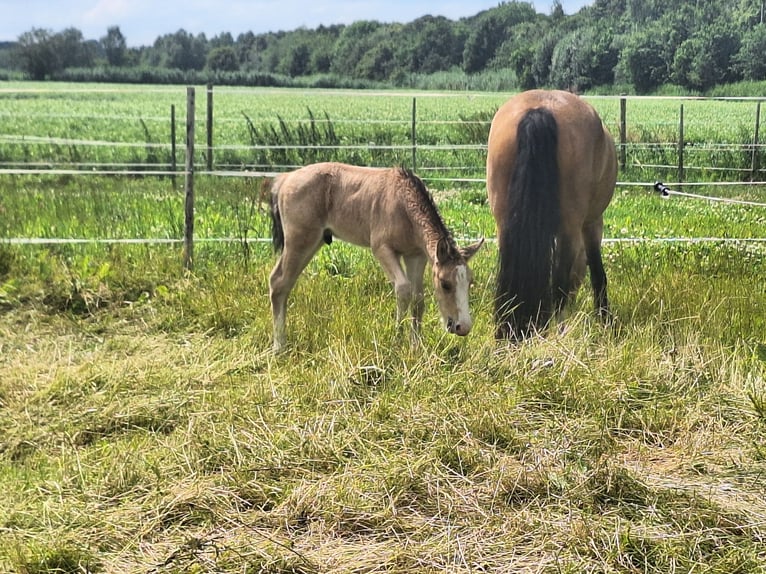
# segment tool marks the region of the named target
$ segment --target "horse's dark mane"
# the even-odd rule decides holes
[[[446,238],[449,243],[457,253],[457,248],[452,235],[450,231],[445,224],[431,194],[426,187],[422,180],[410,170],[402,166],[398,168],[400,176],[409,184],[408,188],[415,192],[407,195],[408,205],[416,210],[419,215],[442,237]]]

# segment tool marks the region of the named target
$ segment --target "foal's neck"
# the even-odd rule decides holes
[[[437,259],[437,255],[440,243],[446,243],[449,247],[449,253],[457,251],[453,238],[449,232],[436,211],[426,212],[422,210],[410,210],[410,217],[416,241],[427,257],[432,265]]]
[[[402,189],[406,189],[402,196],[415,233],[419,236],[420,243],[432,264],[436,260],[437,248],[440,241],[446,240],[450,246],[455,246],[450,233],[443,221],[432,197],[421,180],[415,176],[411,172],[399,171],[399,175],[407,181]]]

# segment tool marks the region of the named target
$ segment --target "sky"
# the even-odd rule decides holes
[[[251,31],[256,34],[272,31],[289,31],[302,27],[313,29],[320,25],[347,24],[360,20],[376,20],[382,22],[409,22],[425,15],[442,16],[456,20],[499,5],[499,0],[228,0],[221,1],[209,0],[0,0],[0,41],[15,41],[23,33],[38,28],[59,32],[72,27],[79,29],[86,40],[97,40],[106,35],[108,27],[118,25],[129,47],[152,45],[157,37],[183,30],[194,35],[204,33],[208,39],[225,32],[230,32],[235,39],[239,34]],[[565,14],[572,14],[594,0],[560,0]],[[549,14],[554,0],[533,0],[536,12]]]

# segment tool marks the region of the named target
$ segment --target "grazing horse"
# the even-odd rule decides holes
[[[279,353],[286,345],[286,305],[288,296],[302,271],[324,243],[330,244],[334,237],[358,245],[370,248],[394,287],[397,303],[397,320],[401,323],[408,308],[412,307],[412,337],[416,340],[424,310],[423,277],[426,263],[431,262],[435,295],[444,325],[449,332],[461,336],[467,335],[473,326],[468,304],[472,274],[467,264],[484,240],[464,248],[457,247],[423,182],[411,172],[401,168],[380,168],[360,167],[336,163],[317,163],[276,177],[271,184],[272,239],[275,250],[282,253],[270,276],[270,295],[273,317],[273,349]]]
[[[593,107],[574,94],[563,91],[530,90],[514,96],[498,109],[492,121],[488,141],[487,164],[487,187],[489,203],[497,225],[499,257],[495,304],[496,338],[521,339],[542,328],[573,298],[583,280],[587,262],[597,312],[605,320],[609,315],[606,275],[601,256],[604,211],[611,200],[616,182],[617,167],[614,141]]]

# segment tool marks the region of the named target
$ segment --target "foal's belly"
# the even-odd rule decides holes
[[[370,236],[369,229],[359,225],[339,225],[328,225],[327,229],[331,232],[333,237],[352,244],[363,247],[370,248]]]

